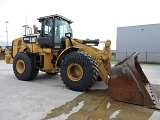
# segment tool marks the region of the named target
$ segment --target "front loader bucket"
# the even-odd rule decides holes
[[[160,109],[160,107],[158,99],[156,94],[152,86],[149,82],[142,69],[138,61],[138,52],[134,53],[133,54],[117,64],[111,69],[110,75],[110,79],[108,83],[108,86],[110,94],[112,98],[112,99],[125,102],[142,105],[143,106],[145,106],[156,109]]]

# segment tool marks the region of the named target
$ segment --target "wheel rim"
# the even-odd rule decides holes
[[[25,64],[23,60],[18,60],[16,64],[16,68],[19,73],[23,73],[25,70]]]
[[[82,69],[81,65],[74,63],[75,64],[70,64],[67,69],[67,73],[69,78],[71,79],[69,80],[75,81],[79,81],[83,76],[83,67]]]

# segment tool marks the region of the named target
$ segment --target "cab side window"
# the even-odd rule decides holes
[[[53,19],[46,19],[44,27],[44,35],[47,36],[53,36]]]

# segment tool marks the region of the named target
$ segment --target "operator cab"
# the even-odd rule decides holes
[[[61,49],[63,49],[63,45],[62,45],[64,40],[66,40],[63,38],[67,38],[65,36],[66,33],[71,33],[72,35],[72,30],[70,24],[73,23],[72,21],[64,17],[57,14],[53,15],[52,15],[38,18],[39,22],[41,22],[41,26],[40,37],[38,38],[38,42],[41,47],[44,48]]]

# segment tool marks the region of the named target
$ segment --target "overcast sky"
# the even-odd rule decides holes
[[[6,32],[5,34],[6,26],[5,21],[10,22],[7,24],[8,28],[8,40],[11,41],[15,38],[20,36],[24,30],[23,25],[28,24],[31,28],[35,23],[38,27],[40,25],[37,20],[38,17],[50,15],[55,14],[59,14],[64,16],[74,21],[73,26],[72,24],[73,34],[74,38],[87,39],[85,38],[95,39],[99,38],[102,42],[107,39],[111,39],[112,43],[111,49],[116,49],[116,37],[117,27],[128,26],[160,23],[160,13],[159,0],[0,0],[0,41],[6,41]]]

